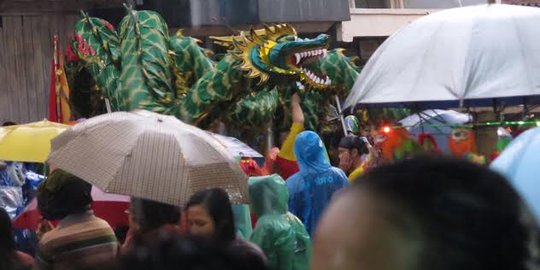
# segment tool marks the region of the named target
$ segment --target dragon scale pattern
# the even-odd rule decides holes
[[[291,95],[295,92],[299,92],[305,113],[307,129],[316,129],[321,122],[333,95],[346,96],[359,72],[350,59],[339,50],[326,51],[327,38],[323,34],[315,39],[297,39],[295,31],[290,26],[278,25],[232,37],[216,39],[230,50],[217,63],[211,60],[208,52],[198,46],[197,40],[177,34],[169,37],[168,28],[163,18],[154,11],[137,11],[128,9],[128,13],[118,26],[118,34],[111,25],[103,20],[86,16],[75,25],[76,38],[70,44],[71,48],[79,57],[78,61],[87,69],[104,96],[110,99],[113,110],[125,110],[142,109],[175,116],[203,127],[214,120],[219,119],[240,129],[250,129],[265,128],[272,120],[286,126],[289,121],[285,111]],[[304,74],[304,68],[288,65],[292,64],[307,66],[319,75]],[[318,57],[304,61],[307,55]],[[259,43],[250,45],[250,39]],[[262,43],[261,39],[271,39]],[[300,82],[306,87],[299,87]]]

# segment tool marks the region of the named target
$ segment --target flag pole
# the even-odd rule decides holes
[[[337,108],[341,123],[343,130],[345,136],[347,136],[347,131],[342,110],[340,100],[338,96],[336,94],[335,96],[336,108]]]
[[[60,95],[60,82],[59,82],[57,73],[58,69],[59,62],[58,45],[58,36],[56,33],[53,37],[53,47],[54,51],[53,56],[53,75],[55,79],[54,85],[55,89],[56,96],[55,98],[56,108],[57,120],[58,124],[63,122],[62,115]]]

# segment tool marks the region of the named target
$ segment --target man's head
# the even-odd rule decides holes
[[[38,207],[44,218],[50,220],[61,219],[69,215],[85,212],[89,209],[92,201],[91,192],[92,186],[80,178],[60,169],[55,169],[49,176],[39,187],[37,196],[38,202]]]
[[[339,157],[339,166],[344,172],[349,172],[355,169],[361,162],[362,155],[369,153],[366,143],[362,137],[354,136],[355,135],[350,135],[342,138],[340,142],[338,147]]]
[[[159,228],[164,225],[177,225],[180,220],[181,211],[179,207],[141,198],[133,197],[132,196],[130,205],[129,214],[131,225],[136,228],[139,233],[145,233]]]
[[[432,158],[413,159],[392,165],[376,168],[364,175],[351,187],[335,199],[320,222],[315,239],[313,269],[421,270],[439,270],[472,269],[476,270],[511,269],[520,270],[537,269],[539,249],[538,227],[518,195],[501,176],[482,167],[467,162]]]

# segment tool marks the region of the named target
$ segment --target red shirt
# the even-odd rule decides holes
[[[285,180],[286,180],[291,176],[300,170],[299,169],[299,168],[296,160],[288,160],[279,156],[276,159],[275,163],[276,173],[277,173]]]

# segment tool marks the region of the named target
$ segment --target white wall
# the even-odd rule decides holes
[[[389,36],[401,27],[409,23],[414,20],[436,11],[434,10],[423,10],[401,9],[351,9],[351,20],[342,22],[338,29],[338,41],[352,42],[354,37],[378,37]]]
[[[433,9],[450,8],[471,5],[483,4],[487,3],[487,0],[431,0],[403,0],[404,8],[426,8]]]

